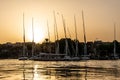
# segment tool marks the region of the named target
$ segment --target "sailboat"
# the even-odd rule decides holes
[[[83,23],[83,27],[84,39],[84,55],[81,56],[81,59],[84,60],[89,60],[90,58],[90,57],[87,53],[87,48],[86,37],[85,26],[84,19],[84,15],[82,10],[82,17]]]
[[[25,45],[25,32],[24,19],[24,13],[23,16],[23,52],[22,56],[17,59],[22,60],[27,60],[28,58],[25,53],[26,46]]]
[[[51,60],[51,48],[50,39],[49,26],[48,21],[47,19],[47,24],[48,34],[48,38],[45,39],[48,41],[49,45],[48,46],[49,50],[48,53],[44,52],[40,52],[36,60],[44,61],[48,61]]]
[[[63,17],[63,14],[62,17],[63,25],[64,29],[65,39],[65,53],[64,60],[68,60],[68,61],[72,59],[70,58],[72,57],[68,56],[69,51],[67,38],[66,33],[66,28],[65,21]]]
[[[75,57],[72,58],[72,60],[80,60],[80,58],[78,56],[78,43],[77,32],[76,19],[75,15],[74,14],[74,19],[75,31],[76,40],[75,41],[76,48],[74,49],[76,49],[75,52]]]
[[[47,22],[48,36],[49,44],[48,48],[50,48],[49,53],[41,53],[38,55],[43,56],[47,57],[43,59],[41,56],[42,61],[43,60],[47,60],[51,61],[52,60],[56,60],[57,61],[62,59],[59,57],[63,55],[61,54],[59,54],[59,44],[58,39],[59,41],[58,37],[58,33],[57,24],[56,20],[55,11],[53,12],[54,22],[54,32],[55,42],[56,40],[55,45],[55,53],[51,53],[51,49],[50,38],[50,34],[49,29],[48,20]]]
[[[118,55],[116,53],[116,27],[114,23],[114,46],[113,53],[114,51],[112,58],[115,59],[119,59]]]
[[[37,59],[37,56],[35,56],[34,51],[35,44],[34,39],[34,19],[32,17],[32,56],[28,59],[33,60]]]
[[[54,28],[55,40],[56,41],[55,46],[55,52],[56,56],[55,59],[58,60],[62,60],[61,57],[60,50],[59,45],[60,47],[59,42],[58,29],[56,20],[55,11],[53,12],[54,16]]]

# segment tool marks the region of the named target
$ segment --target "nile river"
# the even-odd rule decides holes
[[[20,61],[16,59],[6,59],[4,60],[0,60],[0,80],[120,80],[120,60],[111,60],[113,61],[108,60],[104,60],[98,61],[100,60],[92,60],[75,62],[71,61],[67,62],[63,61],[30,61]]]

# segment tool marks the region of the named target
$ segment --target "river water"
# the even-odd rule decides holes
[[[0,80],[120,80],[120,60],[97,60],[79,61],[80,62],[76,61],[57,61],[28,61],[30,60],[24,61],[20,61],[16,59],[6,59],[4,60],[0,60]]]

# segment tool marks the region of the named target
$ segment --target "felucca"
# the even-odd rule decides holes
[[[87,53],[87,48],[86,37],[85,26],[84,19],[84,15],[82,10],[82,15],[83,27],[84,40],[84,55],[81,56],[81,59],[84,60],[89,60],[90,58],[90,57]]]
[[[23,14],[23,52],[22,56],[21,56],[17,59],[22,60],[27,60],[28,58],[26,54],[26,50],[25,52],[26,48],[25,43],[25,32],[24,19],[24,12]]]

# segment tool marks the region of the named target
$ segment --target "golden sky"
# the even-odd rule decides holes
[[[20,42],[24,39],[22,39],[23,31],[23,12],[25,16],[25,18],[26,38],[27,42],[28,41],[32,40],[30,39],[32,35],[32,17],[34,18],[35,40],[37,42],[39,41],[37,40],[43,41],[43,39],[47,37],[47,20],[48,20],[50,31],[51,40],[54,40],[54,34],[53,23],[54,25],[53,11],[55,11],[56,17],[59,33],[59,37],[64,37],[64,35],[62,23],[61,14],[63,14],[65,19],[66,25],[69,29],[72,39],[75,39],[74,20],[74,13],[76,16],[77,25],[78,37],[79,41],[83,41],[83,34],[82,21],[81,12],[83,9],[85,19],[86,31],[87,41],[93,41],[97,38],[104,41],[113,41],[113,35],[114,23],[116,23],[117,35],[116,35],[117,40],[120,41],[120,0],[0,0],[0,43],[9,42]],[[69,37],[68,33],[67,36],[68,37]]]

